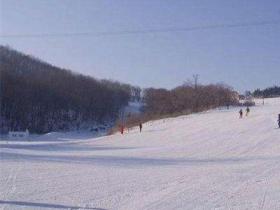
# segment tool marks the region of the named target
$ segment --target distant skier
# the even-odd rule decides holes
[[[124,126],[122,125],[121,124],[120,129],[121,134],[124,134]]]
[[[142,127],[143,127],[141,122],[140,121],[139,126],[140,132],[142,132]]]
[[[280,113],[278,116],[278,125],[280,129]]]
[[[227,109],[228,111],[229,109],[229,104],[226,105]]]
[[[240,117],[238,118],[242,118],[243,116],[243,110],[241,108],[239,112]]]
[[[250,112],[250,110],[248,106],[246,109],[246,116],[248,116]]]

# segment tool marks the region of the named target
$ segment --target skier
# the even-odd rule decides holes
[[[226,105],[227,109],[228,111],[229,109],[229,104]]]
[[[140,121],[139,126],[140,132],[142,132],[142,123]]]
[[[240,116],[239,118],[242,118],[243,116],[243,110],[241,108],[239,112]]]
[[[124,126],[122,125],[121,124],[120,129],[121,134],[124,134]]]
[[[278,125],[280,129],[280,113],[278,116]]]
[[[247,107],[246,110],[246,116],[248,116],[250,111],[249,107]]]

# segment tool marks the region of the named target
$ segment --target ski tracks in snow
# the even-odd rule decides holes
[[[108,136],[98,140],[85,140],[81,146],[81,141],[73,142],[70,146],[65,142],[44,146],[44,150],[36,150],[36,142],[25,144],[21,142],[20,147],[9,147],[2,142],[6,147],[1,148],[2,155],[6,155],[1,161],[1,200],[7,201],[0,208],[9,209],[37,209],[33,203],[63,209],[84,209],[88,208],[97,209],[139,210],[192,209],[226,209],[239,210],[248,209],[252,210],[273,209],[280,209],[279,197],[280,175],[280,130],[276,129],[274,120],[279,112],[280,99],[272,99],[267,101],[267,105],[254,107],[248,118],[238,119],[237,109],[230,110],[225,112],[216,110],[204,113],[152,122],[144,125],[141,135],[136,128],[130,134]],[[22,206],[17,206],[16,202],[11,201],[23,201]]]

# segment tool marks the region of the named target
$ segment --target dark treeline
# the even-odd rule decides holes
[[[253,92],[253,96],[256,97],[266,97],[264,98],[271,97],[276,97],[280,96],[280,87],[276,86],[272,87],[270,87],[262,90],[258,89]]]
[[[144,89],[143,94],[143,105],[144,103],[143,112],[140,114],[133,115],[127,117],[125,121],[119,121],[116,127],[111,132],[116,132],[122,125],[127,127],[131,127],[139,125],[139,122],[144,122],[163,118],[168,117],[172,117],[184,114],[189,114],[219,107],[224,106],[228,107],[231,105],[239,105],[239,94],[230,87],[226,85],[222,84],[196,85],[188,83],[170,90],[159,88],[161,89],[150,88]]]
[[[132,99],[139,100],[140,96],[140,88],[131,86],[127,84],[123,84],[106,80],[97,80],[91,77],[81,75],[51,65],[32,57],[23,54],[6,47],[0,46],[0,55],[1,61],[0,65],[1,87],[0,91],[1,95],[1,117],[0,122],[1,128],[1,132],[6,132],[9,130],[23,130],[28,129],[32,132],[41,133],[52,131],[74,129],[79,129],[82,124],[87,122],[91,123],[94,122],[101,123],[110,120],[116,119],[121,108],[127,105],[128,101]]]
[[[145,104],[145,112],[149,114],[158,115],[166,115],[180,113],[186,114],[205,110],[221,106],[227,106],[239,103],[238,102],[238,94],[229,87],[225,85],[221,84],[213,85],[198,85],[186,84],[171,90],[161,89],[157,89],[151,88],[144,90],[144,95],[143,99]]]

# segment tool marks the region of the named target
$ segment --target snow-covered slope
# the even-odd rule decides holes
[[[26,142],[22,143],[1,141],[0,190],[0,209],[121,209],[125,210],[144,209],[280,209],[280,131],[277,127],[277,115],[280,111],[280,99],[268,99],[264,106],[260,105],[253,107],[249,117],[242,119],[238,119],[238,108],[227,110],[215,110],[203,113],[151,122],[144,124],[142,134],[136,128],[123,136],[119,134],[93,139],[78,139],[69,141],[35,142]]]

